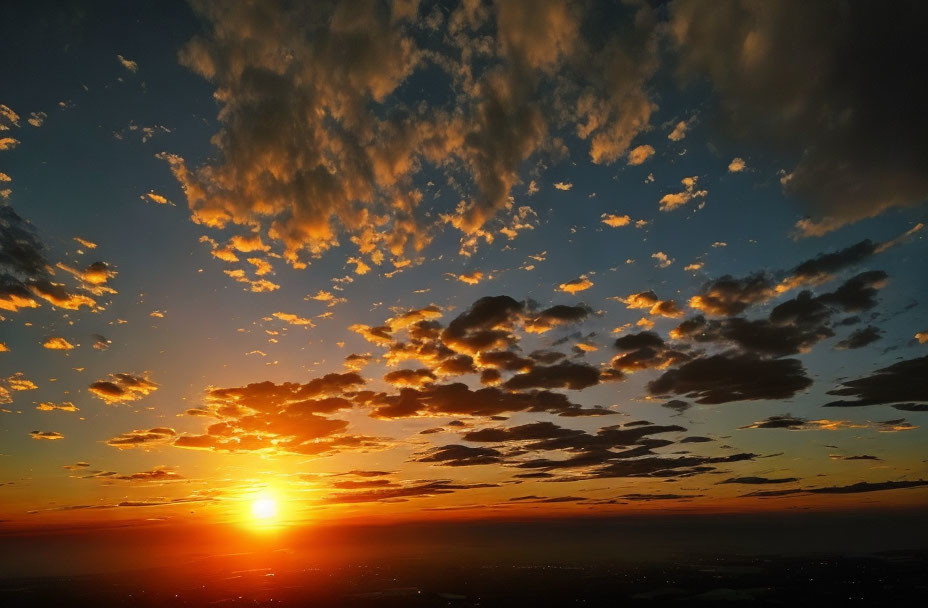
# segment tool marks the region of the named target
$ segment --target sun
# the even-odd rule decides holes
[[[278,511],[276,502],[273,498],[266,496],[262,496],[255,499],[252,503],[251,509],[253,517],[259,520],[270,520],[276,518]]]

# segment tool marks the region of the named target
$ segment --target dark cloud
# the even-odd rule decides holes
[[[126,373],[110,374],[110,379],[97,381],[90,384],[88,388],[89,392],[101,399],[108,405],[123,403],[139,400],[157,390],[159,386],[151,381],[148,377]]]
[[[795,477],[775,478],[770,478],[754,476],[747,476],[745,477],[740,477],[730,478],[720,482],[720,484],[733,484],[756,485],[776,484],[789,483],[799,481],[799,479]]]
[[[718,404],[745,400],[782,399],[789,398],[811,386],[812,382],[807,376],[800,361],[793,359],[763,359],[751,353],[725,353],[700,357],[687,362],[677,368],[666,371],[657,379],[648,383],[647,387],[650,394],[655,396],[673,394],[686,396],[701,404]]]
[[[772,416],[762,421],[753,423],[752,425],[745,426],[739,428],[746,429],[776,429],[803,430],[807,428],[808,420],[787,414],[788,415]]]
[[[692,407],[692,404],[682,400],[677,399],[673,399],[660,404],[661,406],[675,411],[680,413],[684,412]]]
[[[363,404],[374,407],[372,415],[381,418],[398,418],[423,415],[451,415],[490,416],[512,412],[546,412],[563,416],[576,415],[599,415],[612,413],[600,408],[584,408],[571,402],[565,395],[545,390],[534,390],[526,392],[512,392],[493,387],[474,390],[462,383],[435,384],[418,389],[405,388],[393,395],[375,394],[363,396]]]
[[[476,442],[486,442],[499,443],[509,441],[517,441],[538,440],[580,436],[587,434],[583,431],[564,428],[547,421],[531,423],[507,428],[486,428],[467,432],[462,437],[465,441]]]
[[[928,356],[901,361],[887,367],[879,369],[868,376],[843,382],[841,387],[828,392],[829,395],[856,398],[852,400],[844,399],[827,403],[824,407],[850,407],[883,404],[900,404],[911,408],[907,411],[917,411],[916,407],[928,404],[928,384],[925,380],[928,375]]]
[[[146,430],[133,430],[119,435],[110,439],[105,442],[109,445],[120,449],[124,449],[168,443],[177,435],[175,429],[164,427],[156,427]]]
[[[770,275],[760,272],[744,278],[737,278],[727,275],[711,281],[702,287],[700,293],[689,300],[689,306],[711,315],[728,316],[739,314],[752,305],[772,299],[776,294],[776,282]]]
[[[461,445],[447,445],[431,449],[425,453],[414,458],[414,462],[436,463],[445,466],[467,466],[495,464],[502,462],[502,453],[492,448],[472,447]]]
[[[593,312],[591,308],[583,304],[579,304],[575,306],[559,305],[553,306],[542,311],[536,315],[528,315],[524,325],[527,332],[534,333],[544,333],[555,327],[567,324],[580,322],[589,317]]]
[[[593,386],[600,382],[600,374],[598,369],[587,364],[568,362],[562,362],[549,366],[536,366],[529,372],[513,376],[502,385],[506,388],[513,390],[520,390],[536,388],[543,388],[547,389],[560,388],[579,390]]]
[[[692,356],[682,351],[666,347],[664,340],[654,332],[645,331],[635,334],[630,334],[617,338],[613,346],[622,353],[615,356],[610,363],[613,369],[622,372],[633,372],[646,369],[657,368],[663,368],[689,360]]]
[[[351,492],[336,493],[325,498],[324,502],[334,504],[352,503],[400,501],[415,497],[428,497],[449,494],[462,490],[497,487],[496,485],[484,483],[464,484],[455,483],[450,480],[431,480],[414,482],[396,487],[368,489]]]
[[[507,347],[514,342],[511,330],[525,308],[524,303],[519,302],[508,296],[488,296],[478,300],[467,310],[451,321],[442,334],[442,340],[451,348],[470,354]]]
[[[124,475],[115,475],[110,478],[125,481],[148,482],[174,481],[183,479],[183,476],[170,469],[158,467],[150,470]]]
[[[879,461],[883,459],[873,455],[849,455],[851,456],[832,454],[828,457],[833,460],[850,461]]]
[[[868,327],[856,329],[848,337],[840,341],[836,345],[836,349],[856,349],[861,348],[880,340],[883,334],[882,330],[874,326],[866,326]]]
[[[924,3],[913,1],[899,2],[890,11],[880,4],[851,2],[789,4],[748,3],[731,0],[720,1],[708,12],[698,0],[680,0],[671,6],[670,31],[680,51],[680,72],[706,74],[718,93],[720,105],[719,118],[734,137],[765,143],[797,158],[799,162],[782,181],[786,190],[808,204],[811,218],[796,225],[803,235],[820,235],[847,223],[876,215],[887,208],[919,204],[928,198],[928,180],[923,169],[928,149],[922,134],[928,127],[920,100],[928,95],[922,75],[928,68],[928,62],[922,48],[922,25],[928,17]]]
[[[782,490],[756,491],[743,495],[747,497],[774,497],[798,494],[850,494],[899,489],[907,489],[928,486],[928,480],[900,480],[898,481],[870,482],[859,482],[852,485],[810,488],[802,488]]]
[[[79,293],[63,284],[53,282],[53,270],[46,256],[46,248],[38,237],[35,228],[20,216],[8,205],[0,203],[0,310],[14,312],[24,308],[38,308],[43,300],[53,306],[68,310],[78,310],[85,307],[94,310],[98,309],[97,302],[90,296]]]

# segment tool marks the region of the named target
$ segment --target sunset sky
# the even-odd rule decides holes
[[[28,2],[5,8],[0,34],[0,530],[152,520],[247,523],[264,514],[280,522],[555,516],[649,512],[892,508],[928,504],[928,308],[926,204],[928,188],[923,32],[927,9],[914,3],[891,13],[867,4],[745,2],[593,2],[229,2],[222,1],[102,3]]]

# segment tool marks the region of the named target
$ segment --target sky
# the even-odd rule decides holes
[[[248,522],[256,499],[272,500],[281,522],[571,516],[594,514],[886,509],[925,506],[928,495],[925,413],[928,409],[928,285],[925,281],[927,187],[925,5],[856,3],[646,2],[247,2],[195,1],[120,3],[30,2],[7,8],[0,33],[0,343],[0,529],[158,521]]]

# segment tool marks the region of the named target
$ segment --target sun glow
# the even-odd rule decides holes
[[[278,514],[277,502],[272,498],[268,496],[260,496],[252,502],[251,509],[253,517],[258,520],[265,521],[273,520]]]

